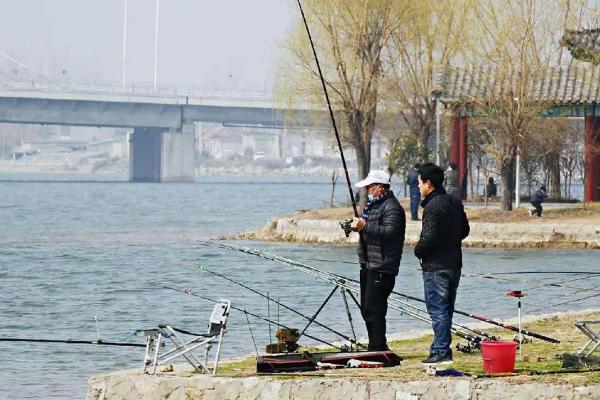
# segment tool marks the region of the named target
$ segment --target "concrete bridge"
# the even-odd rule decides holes
[[[125,87],[104,85],[45,82],[14,82],[0,82],[0,123],[66,125],[134,128],[130,141],[130,180],[158,182],[175,181],[190,181],[194,179],[194,122],[202,121],[229,124],[244,124],[271,127],[321,127],[328,125],[324,113],[314,113],[305,109],[287,110],[278,107],[272,98],[261,94],[208,92],[190,89],[173,88]]]

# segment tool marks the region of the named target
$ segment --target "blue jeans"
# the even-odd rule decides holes
[[[442,270],[427,272],[423,271],[424,291],[427,310],[432,320],[432,326],[434,333],[434,338],[430,348],[430,352],[439,354],[443,357],[453,354],[450,347],[452,341],[451,332],[451,328],[457,289],[459,284],[461,273],[461,269],[446,269]]]
[[[411,191],[410,196],[410,204],[411,216],[412,220],[417,220],[418,218],[418,208],[420,203],[421,197],[420,193],[412,193]]]

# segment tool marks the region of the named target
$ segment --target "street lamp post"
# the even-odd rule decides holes
[[[123,27],[123,45],[122,68],[122,87],[125,87],[126,77],[126,49],[127,27],[127,10],[128,0],[124,0]]]
[[[158,40],[158,34],[159,12],[159,8],[160,0],[156,0],[156,5],[155,26],[155,39],[154,60],[154,90],[156,90],[157,86],[157,62]]]

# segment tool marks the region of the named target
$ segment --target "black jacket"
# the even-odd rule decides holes
[[[457,198],[446,193],[444,189],[440,188],[429,194],[421,204],[424,208],[421,233],[420,238],[414,250],[415,256],[420,259],[423,271],[434,271],[444,269],[458,269],[462,267],[462,256],[461,241],[469,235],[470,227],[462,203]]]
[[[407,177],[406,183],[408,184],[410,189],[410,193],[416,195],[420,194],[419,189],[418,175],[418,171],[413,169],[414,170],[409,171]]]
[[[374,205],[368,212],[368,219],[365,227],[362,232],[364,246],[359,242],[358,249],[359,262],[366,265],[368,269],[375,270],[385,273],[397,275],[402,255],[405,236],[406,221],[404,209],[393,195],[379,203]],[[364,254],[363,246],[367,248],[367,255]]]

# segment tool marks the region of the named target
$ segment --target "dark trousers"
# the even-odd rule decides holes
[[[410,196],[410,204],[411,216],[412,220],[418,220],[418,209],[420,202],[421,198],[420,193],[412,193],[411,191]]]
[[[541,202],[533,201],[531,203],[535,209],[534,212],[539,218],[540,216],[541,218],[543,209],[541,205]]]
[[[459,284],[461,273],[460,269],[446,269],[438,271],[423,272],[424,289],[426,306],[428,312],[432,320],[432,326],[434,333],[434,338],[430,348],[430,353],[435,353],[445,357],[452,354],[450,347],[452,339],[451,334],[452,321],[457,291]]]
[[[369,339],[368,351],[380,351],[387,350],[386,329],[387,300],[393,289],[395,284],[395,276],[391,274],[381,273],[362,267],[360,273],[361,295],[361,312],[366,325]]]

